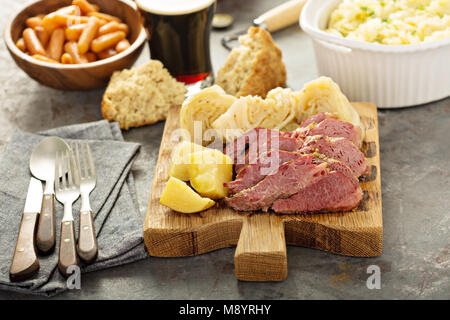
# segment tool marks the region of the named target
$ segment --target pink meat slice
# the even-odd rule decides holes
[[[249,164],[243,167],[239,172],[234,181],[228,182],[224,184],[232,194],[237,193],[253,186],[260,181],[265,178],[266,175],[276,173],[280,165],[281,165],[302,155],[299,153],[280,150],[273,150],[261,155],[254,164]],[[271,166],[275,167],[269,172],[267,172]]]
[[[291,137],[291,132],[282,132],[278,130],[274,129],[267,129],[258,127],[250,130],[245,133],[241,136],[237,138],[233,141],[228,143],[225,148],[225,153],[236,163],[239,156],[243,157],[247,148],[249,144],[258,143],[265,143],[270,137],[281,136]],[[264,140],[260,142],[260,140]]]
[[[301,123],[300,127],[306,127],[311,124],[313,123],[317,124],[327,119],[337,119],[337,118],[334,114],[326,112],[322,112],[314,115],[308,118]]]
[[[322,177],[318,182],[303,189],[294,195],[286,199],[279,199],[274,201],[272,208],[275,212],[282,213],[299,213],[323,211],[337,211],[350,210],[356,207],[362,199],[362,192],[360,187],[355,185],[347,176],[340,172],[334,171]]]
[[[245,155],[244,160],[238,157],[235,163],[235,172],[238,173],[246,166],[249,164],[255,164],[260,156],[268,152],[275,150],[291,151],[295,151],[299,149],[302,145],[303,141],[299,138],[295,138],[282,136],[279,136],[268,140],[264,142],[262,141],[256,145],[250,146]]]
[[[345,138],[349,140],[357,146],[360,144],[361,132],[359,128],[352,125],[351,123],[335,119],[326,119],[317,124],[312,123],[306,127],[299,128],[292,133],[292,137],[297,138],[304,138],[308,136],[321,135],[332,137],[340,137]]]
[[[318,152],[325,155],[330,158],[334,158],[343,162],[351,169],[357,178],[367,171],[368,165],[362,152],[351,142],[345,138],[336,138],[320,135],[306,137],[302,147],[299,151],[301,153],[311,153]]]
[[[310,155],[303,155],[280,166],[276,174],[266,176],[264,179],[251,188],[243,190],[230,198],[226,198],[225,201],[228,205],[236,210],[243,211],[249,211],[262,209],[267,210],[277,198],[286,198],[311,185],[319,181],[322,176],[327,174],[326,163],[318,164],[313,163],[314,156]]]

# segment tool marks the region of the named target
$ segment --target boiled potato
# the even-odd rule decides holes
[[[180,180],[173,177],[170,177],[164,189],[160,199],[160,203],[168,207],[173,210],[184,213],[193,213],[202,211],[211,207],[216,203],[212,200],[207,198],[203,198],[193,190],[184,182]]]
[[[172,152],[169,170],[169,177],[174,177],[183,181],[189,181],[189,173],[188,169],[190,161],[190,155],[191,153],[204,150],[205,148],[197,144],[187,141],[183,141],[176,145]]]
[[[223,184],[232,180],[233,172],[233,163],[230,157],[215,149],[207,149],[207,150],[196,152],[191,154],[191,162],[189,165],[189,173],[191,185],[200,195],[214,199],[218,199],[226,197],[228,194],[228,189]]]

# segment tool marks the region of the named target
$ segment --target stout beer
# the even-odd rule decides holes
[[[189,84],[204,80],[212,81],[212,70],[209,45],[210,37],[211,24],[215,8],[215,0],[137,0],[144,22],[150,38],[149,42],[151,58],[161,61],[171,74],[179,81]]]

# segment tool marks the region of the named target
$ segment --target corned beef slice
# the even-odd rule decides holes
[[[228,143],[225,148],[225,153],[236,163],[239,156],[243,157],[247,148],[250,143],[258,143],[259,140],[264,139],[261,143],[265,143],[269,138],[277,136],[291,136],[291,132],[282,132],[276,129],[254,128],[245,133],[241,136],[237,138],[233,141]]]
[[[243,190],[230,198],[226,198],[225,202],[230,206],[237,210],[244,211],[249,211],[262,209],[267,210],[277,198],[286,198],[296,193],[304,188],[317,182],[322,176],[327,174],[327,164],[323,163],[318,165],[312,162],[314,157],[311,155],[303,155],[280,166],[276,174],[266,176],[266,177],[250,189]]]
[[[319,113],[312,116],[308,118],[301,123],[300,127],[306,127],[312,123],[316,123],[317,124],[327,119],[337,119],[337,118],[334,114],[326,112],[322,112],[324,113]]]
[[[265,141],[261,140],[256,144],[250,145],[245,155],[245,159],[238,157],[235,167],[235,172],[238,173],[248,164],[255,164],[260,156],[268,152],[275,150],[292,151],[296,151],[302,146],[303,140],[290,137],[278,136]]]
[[[298,129],[292,132],[292,137],[299,138],[297,137],[303,138],[309,136],[318,135],[322,135],[330,137],[340,137],[348,139],[352,142],[359,147],[361,134],[360,129],[352,125],[351,123],[335,119],[329,118],[331,119],[326,119],[317,124],[312,123],[306,127]]]
[[[271,174],[278,170],[278,167],[282,164],[301,156],[300,153],[291,152],[280,150],[274,150],[266,153],[260,156],[254,164],[249,164],[243,167],[239,172],[234,181],[225,183],[225,186],[228,187],[231,193],[237,193],[245,189],[249,188],[253,186],[264,178],[267,174]],[[275,166],[270,173],[266,171],[268,171],[270,167],[275,165]]]
[[[311,153],[318,152],[325,155],[330,158],[334,158],[343,162],[351,169],[356,177],[361,176],[366,171],[368,166],[363,153],[352,143],[348,140],[344,138],[333,138],[321,135],[311,136],[306,138],[301,149],[298,151],[301,153]]]
[[[323,155],[317,155],[320,157],[314,162],[320,164],[318,163],[326,162],[327,164],[327,168],[331,171],[335,171],[339,172],[343,174],[350,179],[353,184],[360,189],[360,185],[358,180],[355,176],[353,172],[346,164],[341,161],[335,159],[329,158]]]
[[[333,171],[324,176],[323,175],[321,180],[312,185],[308,186],[289,198],[285,199],[279,199],[273,202],[272,208],[275,212],[284,213],[295,213],[321,211],[333,211],[350,210],[357,206],[362,198],[362,192],[360,187],[355,185],[347,176],[340,172]]]

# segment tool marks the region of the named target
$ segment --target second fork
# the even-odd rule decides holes
[[[72,204],[79,196],[79,185],[78,168],[77,170],[71,151],[66,151],[65,153],[56,153],[55,164],[55,189],[56,199],[64,205],[64,215],[61,223],[60,242],[59,247],[58,268],[61,274],[66,277],[71,273],[70,268],[78,264],[76,249],[74,222],[72,212]]]
[[[92,211],[89,200],[89,193],[95,188],[96,182],[96,178],[95,167],[88,142],[84,143],[84,147],[82,143],[74,143],[71,149],[75,152],[80,180],[81,206],[79,223],[78,244],[77,248],[79,257],[88,264],[97,258],[98,248]]]

